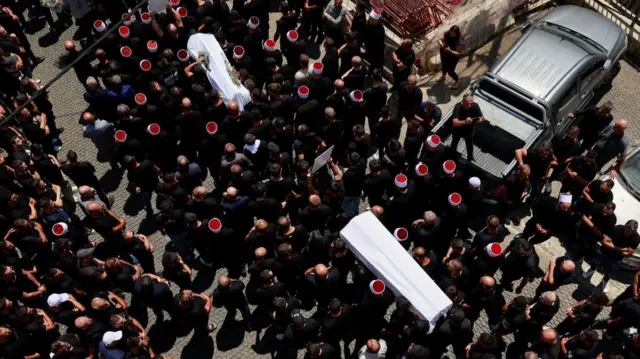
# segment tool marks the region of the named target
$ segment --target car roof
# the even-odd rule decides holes
[[[604,48],[610,53],[625,35],[623,31],[619,26],[609,19],[594,11],[578,6],[568,5],[558,7],[547,14],[541,21],[564,27],[575,32],[579,33],[595,42]]]
[[[547,100],[551,95],[553,91],[561,82],[570,80],[570,75],[576,70],[577,65],[587,60],[593,55],[572,42],[554,34],[535,27],[532,27],[490,72],[536,97]]]

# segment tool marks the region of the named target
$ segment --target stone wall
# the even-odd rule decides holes
[[[515,23],[513,14],[514,10],[528,2],[527,0],[468,0],[465,5],[460,6],[454,14],[450,15],[440,27],[428,33],[420,43],[416,51],[420,59],[420,67],[422,72],[434,72],[440,69],[439,47],[437,43],[447,29],[454,25],[458,25],[464,37],[465,47],[465,53],[474,50],[485,44],[494,36]],[[540,0],[532,6],[540,6],[548,1]]]

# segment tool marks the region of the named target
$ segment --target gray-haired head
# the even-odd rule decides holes
[[[188,164],[189,162],[188,158],[186,156],[182,155],[181,155],[177,158],[177,162],[179,166],[184,166]]]
[[[96,78],[92,76],[91,76],[86,79],[86,85],[88,89],[93,90],[97,89],[99,85],[99,84]]]
[[[436,221],[437,217],[437,215],[432,211],[426,211],[423,217],[425,224],[429,225],[434,223]]]
[[[613,110],[613,103],[609,100],[608,100],[600,104],[599,108],[602,112],[609,113]]]
[[[122,80],[120,76],[116,74],[110,77],[109,82],[110,82],[112,86],[121,86],[122,84]]]
[[[121,104],[117,106],[117,111],[120,116],[128,116],[130,113],[130,107],[125,104]]]
[[[327,119],[332,119],[336,118],[336,114],[335,110],[331,107],[327,107],[324,112]]]
[[[556,293],[552,291],[543,292],[540,298],[542,302],[546,304],[550,304],[555,302],[557,298]]]

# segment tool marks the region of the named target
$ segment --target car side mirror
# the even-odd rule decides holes
[[[607,59],[604,64],[603,67],[604,70],[608,70],[610,69],[612,65],[612,61],[609,59]]]

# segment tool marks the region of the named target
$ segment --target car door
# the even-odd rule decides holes
[[[585,71],[580,78],[579,83],[578,91],[580,97],[578,106],[575,110],[581,109],[587,105],[594,95],[594,89],[598,86],[600,82],[603,78],[605,74],[605,72],[603,68],[604,64],[604,60],[598,61]]]
[[[568,117],[568,114],[573,112],[579,105],[581,98],[578,94],[579,87],[577,82],[570,85],[570,87],[566,88],[560,100],[553,106],[554,110],[553,122],[554,133],[563,133],[571,122]]]

